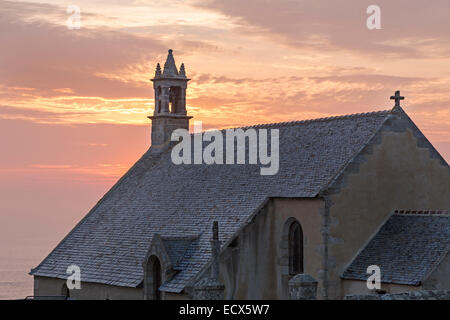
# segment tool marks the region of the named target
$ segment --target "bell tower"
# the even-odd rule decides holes
[[[154,78],[152,79],[155,99],[155,107],[153,115],[148,117],[152,120],[152,130],[151,134],[152,144],[152,149],[158,148],[162,148],[170,142],[171,135],[174,130],[181,128],[189,130],[189,121],[192,117],[187,115],[186,106],[186,94],[187,84],[190,79],[186,77],[184,64],[182,63],[178,72],[173,55],[173,50],[169,49],[166,61],[162,71],[159,62],[157,65]]]

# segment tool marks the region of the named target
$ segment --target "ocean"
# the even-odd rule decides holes
[[[16,241],[3,241],[0,245],[0,299],[23,299],[27,296],[33,295],[33,277],[28,274],[31,268],[36,267],[50,252],[60,239],[55,239],[33,238],[29,238],[13,239]]]

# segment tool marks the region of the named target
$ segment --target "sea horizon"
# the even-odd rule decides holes
[[[2,245],[0,245],[0,300],[9,300],[24,299],[28,296],[33,296],[33,278],[29,273],[31,269],[35,267],[45,258],[61,239],[58,231],[54,233],[40,234],[25,236],[21,235],[17,237],[7,239],[0,237]],[[2,234],[6,234],[6,230],[0,230]]]

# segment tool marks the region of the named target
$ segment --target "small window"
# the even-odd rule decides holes
[[[301,226],[298,222],[294,221],[290,226],[289,231],[289,272],[292,276],[303,272],[303,234]]]

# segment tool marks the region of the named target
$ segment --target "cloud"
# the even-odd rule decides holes
[[[444,78],[445,66],[437,57],[445,56],[449,34],[442,28],[447,21],[440,9],[448,7],[448,2],[434,1],[431,10],[416,2],[378,2],[382,9],[382,30],[369,31],[365,25],[367,1],[291,1],[287,0],[271,1],[212,1],[193,3],[202,12],[220,12],[211,16],[229,16],[232,22],[223,27],[218,23],[210,25],[180,22],[183,13],[169,12],[174,18],[172,24],[167,21],[109,27],[99,23],[76,30],[68,30],[64,24],[66,17],[65,8],[52,5],[2,1],[0,25],[6,32],[0,33],[0,41],[7,44],[7,50],[2,52],[0,72],[0,119],[23,120],[49,124],[102,123],[148,123],[146,116],[153,107],[151,83],[147,80],[152,76],[156,61],[164,62],[168,42],[175,45],[177,62],[187,62],[188,74],[191,79],[187,96],[189,112],[208,126],[217,127],[247,125],[253,123],[274,122],[385,109],[392,107],[388,97],[399,88],[407,97],[406,103],[413,113],[424,115],[430,110],[443,114],[448,106],[449,73]],[[422,65],[411,68],[406,59],[396,60],[388,57],[422,58]],[[423,75],[424,71],[443,69],[442,77]],[[103,19],[100,15],[88,14],[88,20]],[[432,63],[440,68],[430,68],[427,63]],[[295,49],[286,51],[286,44]],[[436,50],[436,38],[441,46]],[[209,21],[211,17],[203,17],[203,21]],[[409,10],[401,10],[400,4]]]
[[[188,104],[194,106],[189,112],[195,115],[195,120],[202,120],[208,125],[218,128],[251,124],[296,120],[378,110],[384,110],[392,108],[393,104],[389,98],[395,90],[401,89],[406,98],[403,104],[407,112],[414,116],[418,124],[427,128],[428,133],[434,131],[441,139],[447,139],[442,135],[447,125],[443,119],[450,119],[449,100],[444,88],[450,85],[450,79],[441,78],[437,79],[368,73],[366,69],[352,68],[339,68],[334,75],[312,76],[284,76],[260,79],[223,77],[211,74],[196,74],[191,87],[192,93]]]
[[[46,164],[33,164],[29,166],[33,168],[44,169],[70,169],[74,167],[71,165],[64,165]]]
[[[40,109],[32,108],[26,108],[16,107],[10,106],[0,105],[0,119],[19,119],[40,122],[44,123],[59,122],[63,122],[69,117],[76,117],[81,116],[92,115],[92,112],[70,111],[53,112]]]
[[[65,7],[37,3],[0,1],[2,8],[0,15],[0,41],[6,45],[6,50],[2,50],[0,62],[0,84],[10,87],[30,87],[35,89],[35,94],[50,97],[61,94],[61,88],[71,89],[71,94],[81,96],[98,96],[109,98],[151,97],[150,83],[148,79],[154,72],[155,57],[164,57],[168,46],[161,38],[153,35],[127,32],[104,26],[83,27],[78,30],[70,30],[64,25],[67,18]],[[189,39],[181,39],[176,43],[181,51],[193,53],[197,51],[218,49],[215,45],[209,42]],[[86,16],[92,19],[98,15],[83,11],[83,20]]]
[[[78,30],[70,30],[63,25],[58,25],[44,19],[30,21],[27,17],[44,12],[51,15],[55,13],[56,7],[43,4],[34,4],[30,7],[25,2],[13,3],[4,0],[1,5],[7,9],[0,13],[0,41],[7,45],[7,50],[2,50],[0,83],[7,86],[32,87],[36,89],[35,93],[50,96],[56,94],[52,90],[62,88],[70,88],[75,94],[83,96],[101,96],[110,98],[127,97],[141,97],[148,96],[148,88],[138,81],[131,83],[124,82],[117,79],[109,79],[96,74],[119,70],[129,65],[142,63],[148,60],[154,54],[165,50],[165,46],[160,41],[147,37],[143,37],[100,27],[94,28],[82,28]]]
[[[448,13],[450,9],[450,3],[446,0],[436,0],[431,2],[402,0],[393,1],[387,0],[380,0],[376,2],[381,8],[382,30],[369,30],[366,26],[367,15],[365,10],[374,3],[368,0],[348,1],[322,0],[308,1],[286,0],[248,0],[244,1],[236,0],[208,0],[194,1],[193,5],[225,14],[238,21],[245,32],[263,35],[289,46],[311,50],[344,50],[372,56],[389,58],[450,57],[450,36],[448,32]]]

